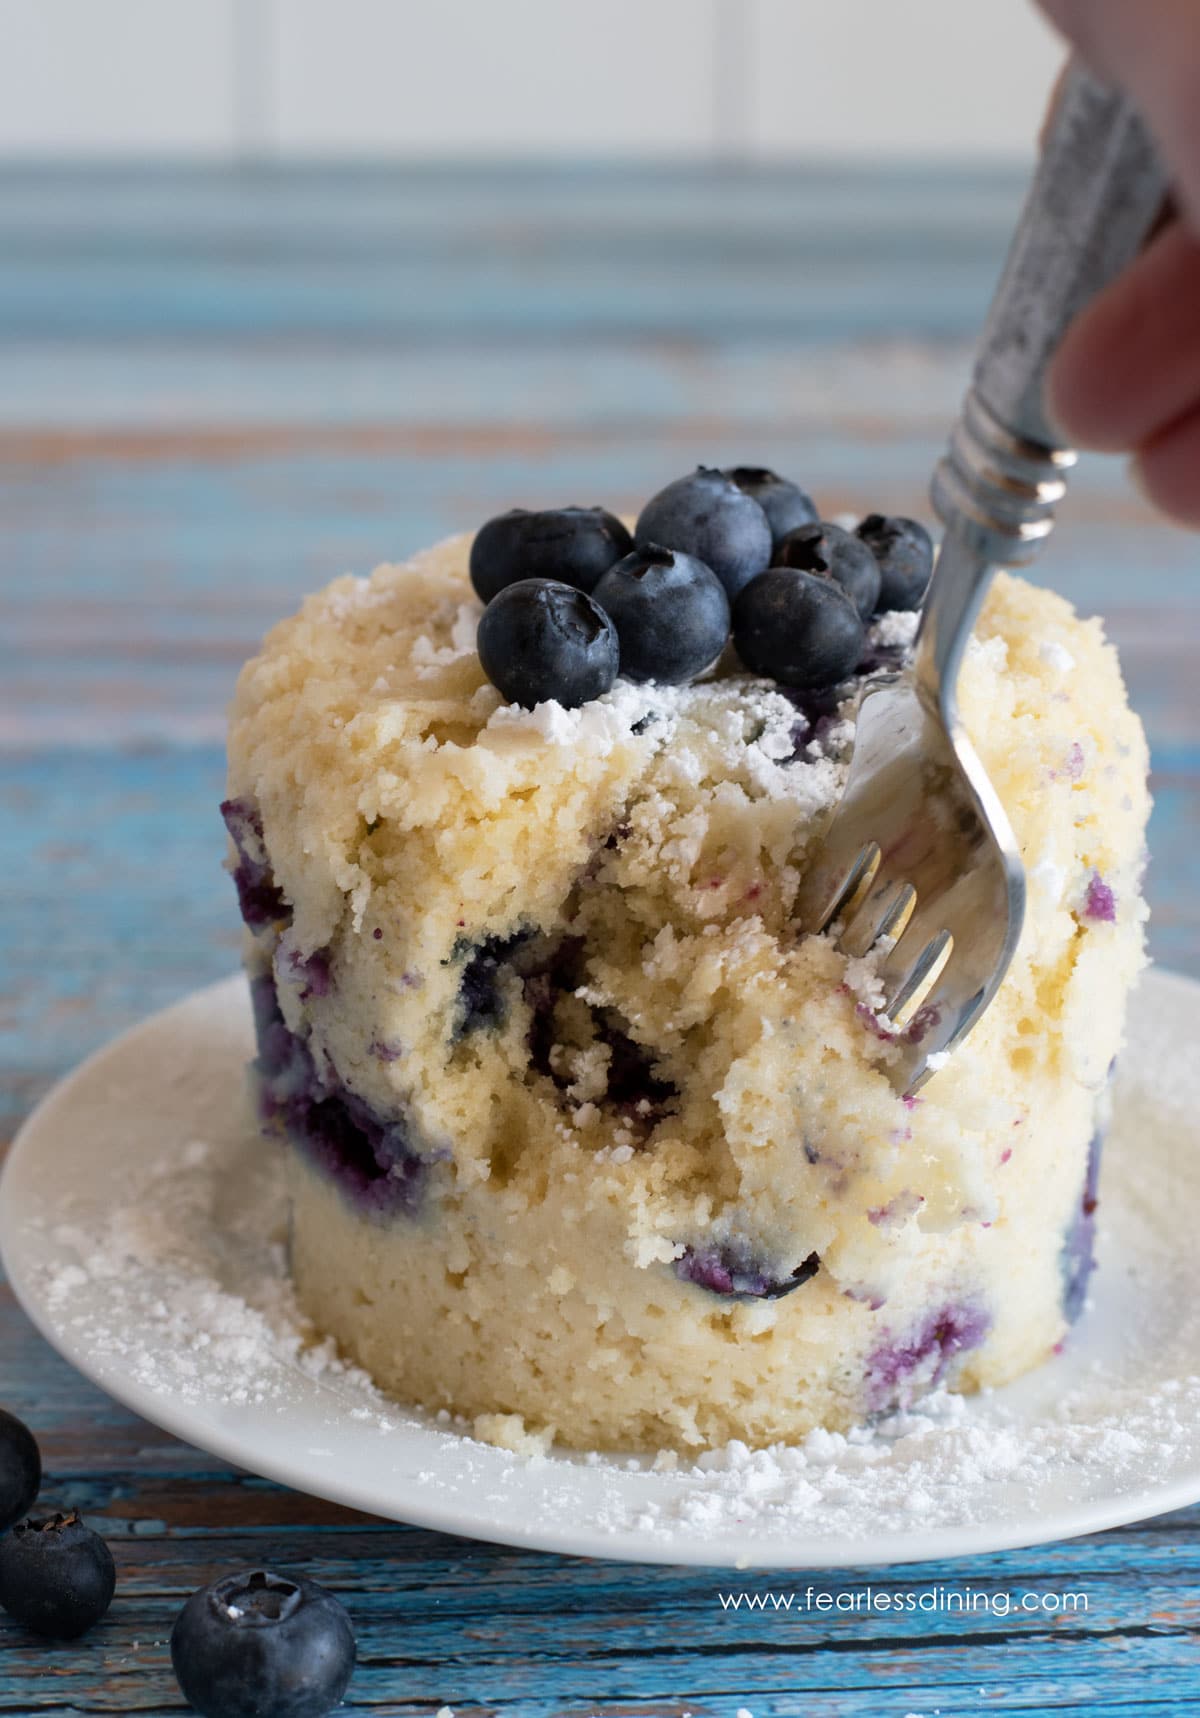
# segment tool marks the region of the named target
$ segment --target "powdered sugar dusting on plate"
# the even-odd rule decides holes
[[[1048,1479],[1075,1480],[1083,1489],[1096,1474],[1136,1475],[1200,1425],[1200,1379],[1183,1365],[1147,1386],[1142,1377],[1097,1364],[1042,1419],[1033,1419],[1004,1394],[970,1400],[941,1390],[913,1410],[843,1434],[816,1430],[799,1445],[752,1450],[737,1441],[688,1463],[667,1452],[655,1460],[595,1455],[563,1457],[614,1476],[602,1491],[596,1523],[601,1531],[668,1543],[680,1532],[832,1533],[861,1540],[934,1522],[950,1527],[987,1521],[999,1490],[1033,1499]],[[48,1230],[60,1262],[46,1269],[42,1290],[55,1317],[153,1394],[189,1401],[286,1409],[298,1373],[329,1388],[331,1411],[379,1429],[418,1428],[485,1454],[461,1422],[413,1414],[385,1398],[361,1369],[347,1364],[299,1311],[286,1270],[286,1213],[276,1148],[246,1150],[231,1176],[228,1152],[188,1138],[150,1163],[140,1185],[103,1214],[66,1214]],[[524,1469],[530,1458],[488,1448],[487,1462]],[[615,1481],[632,1473],[645,1478],[636,1491]],[[446,1482],[431,1470],[420,1478],[432,1488]]]

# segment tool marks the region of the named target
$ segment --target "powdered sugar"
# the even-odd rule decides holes
[[[919,617],[918,612],[899,610],[894,610],[880,616],[871,624],[870,639],[876,646],[908,649],[915,639]]]
[[[701,1457],[694,1466],[663,1477],[660,1498],[615,1504],[605,1520],[611,1531],[634,1531],[650,1538],[671,1539],[682,1529],[702,1529],[718,1536],[728,1531],[839,1535],[854,1539],[936,1525],[943,1528],[984,1524],[994,1515],[1001,1487],[1010,1506],[1019,1497],[1030,1509],[1047,1483],[1076,1485],[1082,1493],[1098,1472],[1118,1481],[1145,1471],[1163,1445],[1190,1435],[1200,1415],[1200,1375],[1170,1380],[1149,1396],[1097,1371],[1087,1388],[1067,1393],[1053,1417],[1040,1423],[992,1398],[972,1402],[943,1390],[925,1399],[918,1408],[846,1435],[815,1430],[800,1446],[752,1450],[737,1442]]]
[[[1046,1482],[1137,1474],[1200,1424],[1200,1378],[1184,1371],[1160,1378],[1155,1388],[1096,1364],[1074,1390],[1063,1391],[1052,1414],[1036,1420],[997,1397],[973,1402],[940,1390],[913,1410],[847,1434],[815,1431],[798,1446],[753,1451],[737,1441],[686,1464],[670,1454],[651,1464],[589,1455],[587,1465],[654,1475],[653,1492],[605,1486],[596,1523],[602,1531],[665,1543],[683,1532],[834,1532],[856,1540],[936,1521],[943,1527],[984,1522],[995,1507],[997,1486],[1032,1503]],[[440,1429],[389,1402],[300,1316],[286,1271],[284,1205],[273,1155],[247,1159],[232,1182],[227,1157],[189,1138],[151,1163],[135,1193],[99,1216],[53,1223],[49,1238],[65,1260],[45,1272],[46,1306],[97,1356],[116,1364],[139,1385],[164,1399],[286,1409],[298,1373],[337,1392],[338,1412],[383,1432],[426,1425],[431,1435],[469,1442],[444,1415]],[[516,1427],[509,1446],[526,1452],[540,1447]],[[500,1462],[523,1458],[490,1452]]]
[[[88,1070],[16,1149],[7,1186],[6,1259],[17,1287],[62,1348],[115,1390],[186,1435],[346,1500],[464,1530],[563,1548],[718,1562],[868,1561],[960,1530],[981,1543],[1014,1543],[1179,1504],[1200,1492],[1200,1271],[1191,1242],[1200,1193],[1195,1127],[1200,1051],[1180,1033],[1193,992],[1159,978],[1140,1000],[1127,1064],[1139,1080],[1118,1102],[1105,1172],[1097,1301],[1059,1359],[998,1394],[969,1400],[939,1392],[908,1412],[846,1434],[816,1431],[798,1446],[754,1451],[737,1442],[696,1459],[520,1454],[538,1447],[515,1425],[510,1450],[485,1446],[447,1415],[421,1416],[387,1400],[299,1315],[286,1273],[286,1211],[277,1150],[263,1143],[234,1099],[248,1030],[240,985],[203,994]]]
[[[116,1361],[139,1386],[172,1400],[258,1406],[286,1399],[295,1368],[309,1378],[342,1384],[370,1399],[350,1409],[388,1429],[399,1416],[363,1372],[341,1361],[332,1340],[315,1332],[298,1310],[286,1268],[286,1221],[275,1164],[268,1162],[240,1177],[232,1200],[224,1164],[203,1141],[189,1140],[149,1165],[135,1196],[98,1218],[54,1223],[48,1236],[58,1250],[74,1257],[44,1274],[47,1307],[99,1358]]]

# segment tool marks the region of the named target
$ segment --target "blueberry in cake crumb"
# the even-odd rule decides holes
[[[929,534],[920,523],[907,517],[870,514],[859,523],[856,534],[870,549],[881,570],[881,587],[877,608],[881,613],[899,610],[914,610],[920,607],[933,570],[933,544]]]
[[[336,1185],[344,1198],[365,1216],[378,1220],[395,1214],[415,1215],[422,1206],[430,1165],[436,1154],[423,1154],[415,1148],[403,1118],[382,1116],[359,1095],[339,1085],[331,1071],[321,1071],[305,1040],[285,1024],[272,976],[263,973],[251,982],[251,994],[258,1047],[256,1063],[260,1117],[269,1132],[283,1132],[291,1143]]]
[[[866,623],[877,608],[881,586],[881,571],[870,549],[856,537],[836,525],[824,521],[803,525],[791,531],[775,546],[774,565],[789,567],[829,577],[842,588],[853,603],[861,619]]]
[[[679,1094],[674,1082],[654,1073],[655,1058],[647,1048],[634,1040],[625,1029],[614,1010],[601,1011],[597,1026],[597,1037],[610,1051],[603,1102],[624,1115],[627,1119],[648,1130],[670,1112]]]
[[[715,573],[731,602],[747,583],[770,564],[773,534],[763,507],[722,471],[701,466],[692,474],[668,484],[645,505],[637,521],[635,538],[638,545],[655,544],[681,551],[701,561]]]
[[[633,539],[622,521],[601,507],[568,507],[559,509],[535,511],[518,508],[492,518],[479,529],[471,547],[469,569],[472,585],[485,605],[507,586],[531,578],[549,578],[589,593],[605,571],[633,548]]]
[[[747,466],[726,468],[725,475],[762,507],[769,523],[776,548],[787,534],[801,525],[815,522],[819,516],[812,498],[797,485],[766,468]]]
[[[647,544],[638,548],[606,572],[593,591],[593,600],[606,611],[618,632],[620,675],[636,682],[652,680],[668,684],[685,684],[712,666],[722,653],[729,635],[731,608],[723,586],[708,566],[684,552]]]
[[[567,935],[530,948],[520,960],[523,995],[530,1012],[527,1045],[530,1067],[563,1091],[572,1083],[557,1058],[568,1038],[576,1051],[602,1045],[607,1052],[603,1091],[595,1101],[615,1112],[644,1135],[674,1109],[679,1093],[675,1084],[656,1070],[656,1057],[628,1033],[629,1022],[616,1010],[585,1001],[576,994],[586,981],[585,942],[580,936]]]
[[[905,1339],[884,1341],[872,1351],[867,1361],[866,1376],[868,1401],[876,1412],[904,1404],[912,1387],[931,1388],[942,1382],[957,1357],[982,1345],[991,1328],[991,1317],[985,1308],[973,1301],[949,1305],[933,1313]]]
[[[557,580],[527,579],[505,587],[491,602],[480,619],[477,640],[480,660],[486,674],[508,702],[531,708],[544,701],[556,700],[567,708],[576,708],[612,689],[620,664],[617,632],[608,616],[587,594]]]
[[[811,1254],[791,1272],[780,1277],[765,1266],[754,1261],[746,1247],[728,1244],[686,1248],[673,1266],[676,1276],[715,1295],[738,1299],[779,1299],[791,1293],[813,1278],[819,1270],[821,1261],[816,1253]]]
[[[232,876],[238,895],[239,907],[244,923],[252,930],[259,930],[290,917],[290,909],[276,882],[266,853],[261,815],[253,803],[243,798],[232,798],[224,800],[219,808],[238,857]]]
[[[1075,1323],[1084,1309],[1090,1278],[1095,1266],[1095,1237],[1100,1167],[1104,1140],[1103,1131],[1098,1127],[1089,1144],[1083,1184],[1078,1203],[1064,1239],[1060,1262],[1063,1296],[1063,1313],[1068,1322]]]
[[[172,1664],[183,1695],[204,1718],[322,1718],[340,1703],[354,1671],[356,1652],[355,1632],[345,1607],[326,1589],[306,1578],[257,1570],[226,1576],[191,1595],[175,1620],[170,1643]]]
[[[325,997],[330,993],[333,983],[329,949],[319,949],[306,956],[294,949],[288,952],[287,969],[289,978],[298,984],[300,1000],[305,1001],[313,997]]]
[[[1115,891],[1097,872],[1093,872],[1088,883],[1084,905],[1084,915],[1093,922],[1115,923],[1117,916]]]
[[[26,1514],[36,1499],[41,1481],[41,1466],[40,1453],[35,1438],[26,1425],[14,1415],[0,1407],[0,1535]]]
[[[506,1014],[503,980],[514,951],[527,940],[529,933],[522,931],[506,937],[493,936],[476,945],[460,938],[452,951],[451,959],[464,958],[464,965],[458,991],[453,1037],[457,1040],[475,1031],[501,1024]]]
[[[787,568],[771,568],[757,576],[737,597],[733,612],[734,643],[742,660],[751,671],[796,688],[822,688],[837,684],[851,673],[863,653],[866,635],[855,607],[839,585],[823,575]]]
[[[0,1604],[21,1626],[54,1639],[75,1639],[100,1620],[109,1608],[115,1588],[115,1570],[111,1554],[103,1539],[86,1527],[75,1512],[19,1522],[0,1541]]]

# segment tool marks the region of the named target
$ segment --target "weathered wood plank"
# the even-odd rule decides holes
[[[628,509],[695,460],[763,459],[810,483],[826,509],[925,511],[924,493],[1021,188],[1011,174],[762,170],[719,174],[633,166],[532,172],[338,168],[298,171],[0,169],[0,876],[0,1131],[12,1124],[66,1067],[126,1024],[234,965],[237,939],[217,817],[222,710],[239,662],[271,621],[334,572],[366,569],[517,502],[597,500]],[[46,1648],[0,1620],[0,1713],[180,1712],[165,1641],[184,1594],[225,1567],[264,1559],[308,1570],[343,1594],[358,1620],[363,1654],[350,1709],[425,1718],[446,1702],[463,1718],[734,1718],[879,1718],[886,1713],[1062,1712],[1175,1718],[1200,1708],[1200,1509],[1068,1545],[869,1577],[877,1589],[1086,1590],[1086,1617],[855,1616],[721,1611],[718,1592],[805,1589],[810,1578],[727,1576],[541,1557],[378,1523],[237,1473],[124,1413],[49,1353],[0,1285],[0,1395],[36,1426],[48,1459],[47,1499],[84,1507],[112,1538],[122,1580],[111,1619],[82,1645]],[[1108,620],[1156,751],[1152,941],[1159,957],[1200,974],[1200,777],[1192,662],[1200,589],[1198,541],[1153,523],[1114,462],[1086,462],[1042,577]],[[834,1595],[862,1587],[865,1572],[812,1578]]]

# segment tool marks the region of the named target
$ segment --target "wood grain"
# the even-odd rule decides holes
[[[362,168],[287,171],[0,169],[0,807],[0,1129],[10,1131],[57,1076],[125,1025],[234,966],[237,935],[218,819],[223,711],[238,665],[270,622],[333,572],[366,569],[515,502],[597,500],[626,509],[696,460],[776,462],[814,488],[826,508],[926,510],[923,496],[1020,192],[997,174],[580,169],[478,172]],[[91,1389],[41,1343],[0,1286],[0,1396],[35,1425],[48,1457],[47,1501],[83,1507],[112,1539],[121,1581],[111,1618],[83,1644],[46,1648],[0,1620],[0,1713],[177,1713],[165,1641],[186,1592],[229,1566],[259,1560],[307,1570],[346,1596],[361,1633],[352,1709],[417,1718],[447,1702],[461,1718],[735,1718],[880,1718],[908,1713],[1187,1714],[1200,1707],[1200,1510],[1069,1544],[931,1568],[744,1580],[746,1591],[982,1588],[1088,1593],[1084,1617],[725,1613],[717,1595],[741,1585],[715,1572],[625,1568],[498,1549],[378,1523],[234,1472],[135,1419]],[[1169,964],[1200,974],[1200,758],[1194,686],[1200,559],[1196,541],[1154,522],[1112,462],[1085,463],[1042,577],[1109,622],[1155,750],[1152,947]]]

